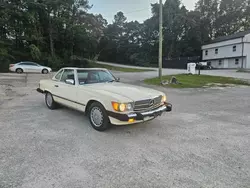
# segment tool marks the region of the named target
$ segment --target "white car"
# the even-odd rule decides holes
[[[111,124],[116,125],[123,125],[139,123],[151,120],[161,115],[165,112],[170,112],[172,109],[172,104],[167,103],[167,99],[165,94],[159,91],[147,88],[120,83],[118,79],[113,76],[112,73],[105,69],[92,69],[70,68],[63,68],[50,80],[41,80],[37,91],[45,94],[45,103],[49,109],[56,109],[59,104],[67,106],[83,112],[87,115],[93,128],[99,131],[105,131]]]
[[[9,65],[9,69],[11,72],[15,72],[20,74],[24,72],[25,73],[38,73],[47,74],[51,72],[53,70],[49,67],[43,66],[36,63],[30,62],[20,62],[15,64],[11,64]]]

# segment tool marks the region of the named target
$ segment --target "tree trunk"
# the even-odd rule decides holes
[[[173,52],[174,48],[174,41],[171,41],[170,50],[169,48],[168,55],[168,59],[172,59]]]
[[[50,15],[49,16],[49,34],[50,48],[51,55],[53,58],[55,54],[54,51],[54,47],[53,34],[53,30],[52,21]]]

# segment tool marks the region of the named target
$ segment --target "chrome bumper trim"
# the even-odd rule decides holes
[[[145,116],[151,115],[155,113],[159,112],[163,111],[161,112],[166,111],[167,107],[165,106],[163,106],[155,110],[147,112],[141,113],[144,117]]]

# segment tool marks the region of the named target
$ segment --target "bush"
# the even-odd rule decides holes
[[[56,56],[52,57],[50,56],[46,58],[45,57],[42,61],[41,59],[42,62],[39,63],[42,65],[44,65],[52,68],[52,70],[57,70],[65,66],[62,65],[64,65],[64,61],[60,58]]]
[[[0,57],[0,72],[8,72],[9,70],[9,64],[11,64],[11,62],[8,58],[4,58]]]
[[[36,60],[40,60],[41,56],[41,54],[40,49],[35,45],[33,44],[29,46],[30,52],[30,56],[31,54],[32,59]]]
[[[91,67],[91,63],[94,61],[84,58],[83,58],[76,56],[72,56],[70,59],[69,63],[66,63],[65,66],[70,67],[76,67],[83,68],[87,68]]]
[[[9,64],[11,64],[14,59],[14,57],[10,55],[9,54],[7,50],[2,48],[0,48],[0,72],[8,72],[9,70]]]

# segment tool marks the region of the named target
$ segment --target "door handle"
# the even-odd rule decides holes
[[[60,87],[58,85],[54,85],[56,87]]]

